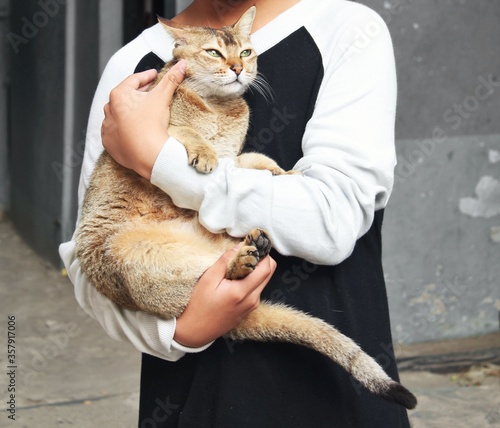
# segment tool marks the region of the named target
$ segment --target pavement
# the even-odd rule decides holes
[[[137,427],[138,396],[140,355],[131,345],[114,341],[105,335],[98,324],[80,309],[74,298],[72,285],[62,273],[42,260],[21,240],[8,220],[3,218],[0,222],[0,352],[0,427],[44,428],[63,427],[94,428],[98,427],[127,428]],[[463,428],[500,427],[500,386],[497,366],[484,366],[479,372],[439,374],[427,371],[401,371],[402,383],[416,394],[420,402],[417,408],[409,413],[413,428]],[[427,347],[407,347],[395,347],[403,357],[419,355],[420,350],[427,352]],[[445,347],[453,347],[453,342],[446,342]]]

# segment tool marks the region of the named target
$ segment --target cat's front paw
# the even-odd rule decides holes
[[[303,173],[301,171],[297,170],[289,170],[287,171],[283,169],[278,166],[274,167],[276,168],[270,168],[271,173],[276,176],[279,175],[303,175]]]
[[[198,145],[188,149],[188,158],[189,164],[195,168],[198,172],[205,173],[209,173],[213,171],[216,167],[218,163],[218,157],[216,152],[213,148],[208,145]]]
[[[229,279],[240,279],[245,277],[253,271],[261,259],[268,255],[271,249],[271,242],[267,232],[261,229],[255,229],[245,237],[244,244],[238,253],[229,264],[226,276]]]

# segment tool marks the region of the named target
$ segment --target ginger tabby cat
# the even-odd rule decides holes
[[[76,236],[77,254],[84,272],[95,287],[112,301],[130,310],[139,310],[166,319],[179,317],[189,302],[193,287],[204,272],[229,248],[241,241],[224,233],[212,234],[199,224],[196,212],[176,207],[168,195],[134,172],[121,166],[104,151],[97,163],[86,195]],[[172,59],[158,75],[157,82],[180,58],[187,61],[186,78],[177,90],[172,104],[169,134],[184,144],[190,164],[201,173],[209,173],[215,168],[220,157],[233,157],[238,167],[270,170],[273,174],[298,173],[284,171],[272,160],[259,153],[239,154],[248,128],[249,108],[241,96],[251,86],[258,88],[263,85],[257,76],[257,59],[250,42],[250,32],[256,9],[252,6],[233,26],[220,29],[181,26],[168,21],[161,21],[175,41]],[[372,392],[409,408],[416,407],[416,398],[401,385],[389,378],[379,365],[350,339],[323,321],[281,304],[263,303],[226,336],[231,338],[264,341],[285,341],[309,347],[329,357],[353,375],[358,381]],[[265,231],[256,228],[244,238],[244,244],[228,266],[227,279],[244,278],[270,250],[271,242]]]

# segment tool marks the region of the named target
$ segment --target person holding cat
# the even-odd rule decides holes
[[[396,84],[392,44],[386,27],[380,17],[366,7],[343,0],[225,1],[197,0],[173,20],[181,24],[220,27],[233,24],[252,3],[258,7],[251,40],[259,56],[259,69],[275,92],[272,103],[256,92],[246,95],[253,115],[244,150],[262,152],[276,160],[282,168],[302,170],[303,176],[273,176],[263,171],[235,170],[231,162],[221,162],[215,171],[191,180],[182,146],[166,132],[170,98],[185,74],[181,62],[150,92],[144,91],[157,74],[151,70],[129,76],[135,71],[154,67],[171,57],[171,41],[158,25],[148,30],[112,57],[99,84],[89,119],[89,130],[80,188],[80,205],[92,170],[102,149],[100,133],[102,121],[102,143],[115,160],[146,178],[170,195],[177,205],[197,211],[202,224],[210,230],[223,230],[240,237],[256,226],[268,230],[276,251],[257,265],[256,271],[235,284],[223,279],[230,251],[200,278],[186,311],[176,320],[161,320],[143,313],[123,310],[96,292],[81,272],[72,240],[60,248],[80,304],[101,323],[111,337],[128,340],[143,353],[139,426],[178,427],[409,427],[405,409],[370,395],[334,364],[307,349],[280,343],[233,342],[219,338],[258,304],[260,298],[281,302],[312,314],[339,328],[382,364],[387,373],[397,380],[381,261],[381,229],[383,212],[393,185]],[[167,400],[172,406],[158,417],[158,400]]]

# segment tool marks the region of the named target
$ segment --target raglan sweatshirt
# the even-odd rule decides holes
[[[251,35],[253,46],[258,55],[259,69],[273,90],[271,101],[254,91],[246,95],[251,111],[251,120],[244,151],[259,151],[275,159],[283,168],[300,170],[304,175],[272,176],[270,172],[236,168],[232,159],[222,158],[212,174],[199,174],[189,165],[184,147],[172,137],[166,141],[154,165],[151,182],[169,194],[176,205],[198,211],[200,222],[209,230],[241,237],[257,226],[270,233],[279,267],[262,295],[266,299],[284,302],[322,318],[338,327],[374,356],[391,346],[390,328],[381,261],[380,231],[383,211],[392,190],[395,161],[394,128],[396,101],[396,80],[393,48],[388,30],[382,19],[368,7],[344,0],[302,0]],[[210,385],[213,395],[224,398],[218,403],[207,403],[205,395],[196,398],[196,383],[201,382],[201,391],[208,387],[201,372],[205,364],[212,370],[214,364],[229,364],[225,359],[231,357],[235,367],[234,378],[245,377],[248,364],[276,373],[279,368],[269,369],[277,357],[269,357],[268,353],[285,352],[291,368],[295,357],[302,352],[267,343],[262,349],[252,344],[232,344],[222,339],[198,349],[185,348],[174,341],[175,320],[162,320],[146,314],[122,309],[98,293],[84,275],[75,254],[75,244],[73,239],[61,245],[60,252],[80,305],[100,323],[110,337],[127,341],[144,354],[142,380],[148,391],[141,400],[141,417],[147,417],[154,394],[163,394],[164,382],[155,390],[151,385],[158,381],[158,370],[168,377],[171,396],[180,401],[187,399],[196,411],[183,404],[183,417],[190,421],[185,426],[204,426],[201,420],[189,419],[197,411],[200,418],[229,417],[226,406],[218,413],[214,410],[221,403],[236,409],[241,403],[228,404],[222,391],[231,382]],[[103,150],[100,134],[104,106],[111,90],[133,72],[156,67],[171,59],[173,41],[158,23],[118,51],[109,61],[98,86],[90,113],[79,191],[80,208],[95,164]],[[360,393],[344,392],[353,386],[334,369],[325,368],[339,386],[341,394],[355,401],[343,425],[302,425],[307,426],[407,426],[406,414],[395,412],[394,419],[378,401],[368,406],[358,404]],[[274,422],[267,415],[258,423],[255,414],[264,410],[264,402],[259,404],[249,417],[239,414],[237,426],[303,426]],[[367,425],[362,408],[378,409],[380,424]],[[397,379],[393,354],[388,350],[388,372]],[[288,397],[284,402],[293,418],[299,407]],[[241,345],[255,358],[249,363],[243,353],[234,352]],[[212,419],[207,426],[234,426],[221,420],[216,424]],[[312,365],[325,365],[325,361],[315,362],[317,357],[308,355]],[[166,426],[184,426],[170,418]],[[276,384],[290,382],[285,375]],[[199,377],[186,381],[195,372]],[[173,380],[184,373],[178,384]],[[176,393],[184,390],[181,400]],[[184,392],[186,383],[192,386]]]
[[[303,0],[252,35],[253,47],[259,55],[272,48],[275,44],[301,27],[306,27],[320,53],[324,68],[324,75],[318,92],[313,115],[307,123],[301,143],[302,156],[292,167],[303,172],[303,176],[273,176],[268,172],[235,168],[233,160],[221,159],[216,171],[208,175],[198,174],[188,163],[184,147],[172,138],[166,142],[153,168],[151,182],[169,194],[177,205],[199,211],[200,222],[212,232],[225,231],[236,237],[241,237],[254,227],[261,227],[269,231],[275,248],[280,254],[297,256],[313,263],[329,265],[339,263],[350,255],[357,239],[365,233],[372,224],[375,211],[385,206],[392,189],[395,160],[394,131],[396,84],[392,44],[387,28],[379,16],[364,6],[336,0],[324,1]],[[190,350],[174,343],[175,320],[160,320],[141,313],[123,310],[102,297],[88,282],[75,255],[75,245],[73,240],[61,245],[60,254],[75,288],[77,301],[86,311],[99,321],[112,338],[128,340],[138,349],[174,361]],[[135,67],[144,56],[152,52],[164,61],[170,60],[173,42],[158,23],[145,31],[111,58],[100,80],[90,112],[79,190],[80,207],[95,164],[103,149],[100,134],[104,104],[108,102],[110,90],[135,71]],[[275,107],[266,127],[256,135],[249,148],[256,151],[297,116],[287,105],[280,110]],[[281,70],[284,80],[292,72],[296,72],[299,86],[302,58],[297,46],[289,46],[288,53],[296,62],[296,70]]]

